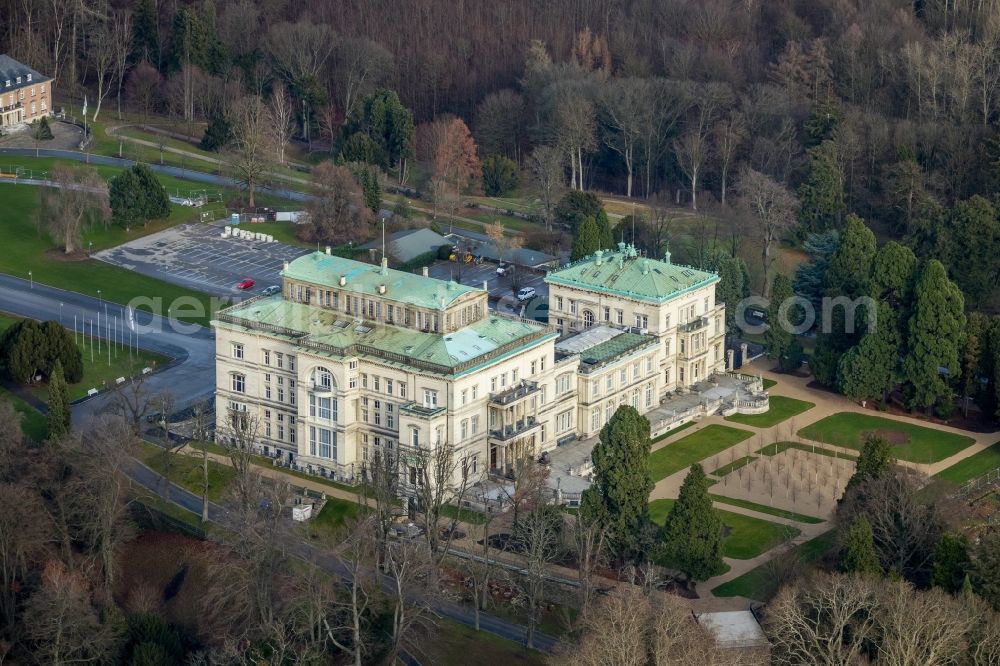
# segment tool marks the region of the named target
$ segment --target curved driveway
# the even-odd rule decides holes
[[[146,378],[147,386],[152,393],[168,392],[173,395],[176,407],[180,409],[213,394],[215,385],[215,345],[213,332],[201,326],[178,322],[143,311],[135,311],[135,321],[143,332],[139,335],[138,347],[171,357],[175,360],[163,369]],[[105,306],[110,316],[121,316],[122,306],[80,294],[34,283],[7,275],[0,275],[0,310],[35,319],[61,321],[68,328],[72,328],[74,315],[80,320],[97,320],[98,313],[104,318]],[[110,400],[112,393],[106,392],[74,404],[72,417],[80,424],[98,413]]]

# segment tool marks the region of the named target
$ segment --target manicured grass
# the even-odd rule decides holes
[[[824,522],[823,519],[778,508],[769,506],[746,500],[728,497],[715,494],[710,495],[714,501],[740,507],[783,518],[809,524],[818,524]]]
[[[203,460],[198,457],[176,453],[168,453],[158,446],[147,442],[140,442],[138,456],[146,465],[162,475],[167,471],[167,457],[170,456],[168,480],[199,496],[202,494],[204,481]],[[221,500],[236,474],[232,467],[208,460],[208,500],[215,502]]]
[[[719,477],[725,476],[749,464],[758,458],[755,456],[743,456],[709,473]]]
[[[87,395],[89,389],[111,386],[118,377],[131,377],[139,374],[143,368],[167,363],[169,358],[155,353],[139,350],[130,354],[128,349],[112,349],[110,363],[108,356],[108,342],[103,340],[95,340],[93,345],[88,337],[80,336],[79,345],[82,353],[83,367],[83,376],[80,381],[69,385],[69,395],[71,400],[76,400]],[[32,385],[29,389],[34,396],[43,401],[47,399],[48,383]],[[22,319],[5,313],[0,315],[0,333]]]
[[[652,442],[656,443],[665,439],[675,434],[695,425],[695,421],[689,421],[669,430],[653,439]]]
[[[711,592],[718,597],[732,597],[739,596],[765,602],[775,595],[785,581],[780,578],[779,570],[770,563],[765,563],[732,580],[715,587]],[[792,549],[787,556],[795,558],[806,564],[817,562],[832,549],[836,541],[836,532],[831,530]]]
[[[958,485],[962,484],[1000,467],[1000,441],[988,448],[960,461],[936,474],[935,477],[941,480]]]
[[[356,517],[361,509],[360,505],[343,499],[328,497],[321,511],[311,521],[312,527],[320,532],[332,535],[341,529],[346,522]]]
[[[762,383],[764,391],[769,389],[777,384],[776,380],[766,378],[762,378]]]
[[[716,509],[720,516],[728,533],[723,542],[723,556],[735,559],[751,559],[797,536],[801,532],[796,528],[728,511]],[[675,500],[661,499],[650,502],[650,514],[653,522],[662,525]]]
[[[868,433],[878,433],[893,445],[893,452],[897,459],[920,463],[931,463],[945,459],[964,449],[974,442],[972,438],[918,425],[892,420],[878,416],[848,412],[842,412],[827,417],[800,430],[799,435],[805,438],[860,450]]]
[[[842,452],[833,450],[810,444],[799,442],[782,441],[770,444],[756,451],[762,455],[773,456],[789,449],[795,449],[805,451],[819,455],[853,461],[857,461],[857,456]]]
[[[207,325],[212,302],[207,295],[180,287],[93,259],[65,260],[48,237],[39,231],[34,221],[39,188],[0,184],[0,198],[4,203],[0,208],[0,226],[4,231],[4,250],[0,255],[0,272],[27,279],[29,270],[35,282],[70,290],[96,297],[99,289],[103,299],[112,303],[124,305],[137,296],[158,299],[160,314],[166,315],[169,307],[183,297],[188,303],[201,305],[201,314],[181,317],[185,320]],[[93,248],[115,245],[124,230],[107,230],[93,229],[89,238],[97,238]]]
[[[768,428],[804,412],[814,407],[814,403],[795,399],[783,396],[771,396],[769,400],[769,409],[766,413],[753,415],[739,414],[727,417],[727,421],[760,428]]]
[[[750,431],[714,424],[684,437],[653,452],[650,457],[650,473],[653,480],[658,481],[699,461],[710,457],[752,436]]]
[[[444,505],[441,509],[440,514],[442,518],[454,520],[470,524],[480,525],[486,523],[486,517],[483,513],[466,508],[465,509],[452,505]]]
[[[31,405],[17,396],[3,388],[0,388],[0,399],[5,399],[10,401],[13,405],[16,412],[21,415],[21,427],[24,434],[29,438],[35,441],[43,441],[47,435],[47,420],[46,416],[37,410]]]

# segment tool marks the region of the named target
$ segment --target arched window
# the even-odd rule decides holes
[[[336,385],[332,374],[326,367],[318,367],[313,372],[312,379],[314,389],[323,390],[332,390]]]
[[[584,324],[586,328],[593,326],[594,322],[594,315],[592,311],[588,310],[584,310],[583,314]]]

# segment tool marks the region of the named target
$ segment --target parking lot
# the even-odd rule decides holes
[[[306,254],[309,250],[277,242],[266,242],[221,237],[222,225],[185,224],[95,254],[96,258],[156,278],[216,296],[251,295],[259,293],[269,286],[281,284],[279,274],[285,262]],[[243,292],[235,286],[246,277],[254,280],[255,286]],[[253,231],[253,225],[246,225],[247,229]]]
[[[496,274],[497,264],[486,261],[480,264],[461,264],[453,261],[437,261],[429,267],[429,274],[433,277],[445,280],[453,279],[462,284],[481,288],[485,279],[489,291],[491,304],[496,303],[496,307],[502,311],[517,312],[522,304],[518,303],[513,286],[513,277],[509,274],[502,277]],[[529,308],[547,301],[548,288],[544,281],[544,275],[520,268],[519,288],[532,287],[536,290],[536,297],[528,304]]]

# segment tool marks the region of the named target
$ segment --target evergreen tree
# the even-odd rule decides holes
[[[598,234],[599,244],[599,249],[610,249],[615,247],[615,243],[612,230],[606,213],[603,208],[598,213],[595,219]]]
[[[874,478],[890,471],[895,462],[891,446],[885,439],[869,434],[863,445],[857,461],[855,471],[845,487],[845,493],[869,479]]]
[[[170,39],[170,54],[168,62],[169,71],[179,71],[189,65],[198,67],[205,71],[209,70],[209,50],[206,32],[201,15],[193,9],[181,8],[176,12],[172,25]]]
[[[573,238],[571,253],[571,260],[574,261],[590,255],[600,248],[600,235],[595,221],[593,217],[588,217],[579,225]]]
[[[716,287],[716,303],[726,303],[726,328],[728,333],[734,333],[736,325],[735,317],[738,303],[745,297],[747,286],[745,280],[746,265],[743,259],[738,257],[724,256],[719,259],[717,270],[720,280]]]
[[[691,468],[683,483],[678,496],[666,518],[663,531],[662,557],[669,565],[678,569],[693,580],[705,580],[724,571],[725,567],[722,557],[723,525],[708,493],[708,481],[700,464],[695,464]]]
[[[967,536],[950,532],[942,535],[935,549],[932,568],[932,584],[952,594],[960,592],[969,576],[971,565]]]
[[[852,400],[857,401],[876,399],[884,401],[896,383],[900,341],[895,314],[888,304],[881,302],[875,322],[869,322],[868,331],[857,346],[850,349],[841,358],[837,369],[839,391]]]
[[[151,63],[154,67],[159,68],[160,62],[160,55],[158,25],[159,20],[155,0],[139,0],[135,9],[132,25],[132,62],[137,63],[145,61]]]
[[[349,137],[358,132],[366,134],[378,148],[377,152],[383,168],[387,171],[398,167],[400,181],[405,180],[406,160],[412,156],[414,148],[414,124],[412,112],[402,105],[396,92],[380,88],[365,98],[345,125],[343,136]]]
[[[382,192],[378,182],[377,174],[370,168],[363,168],[359,174],[359,180],[362,188],[365,204],[375,215],[381,210],[382,202]]]
[[[517,163],[508,158],[494,154],[487,157],[482,163],[482,174],[484,191],[487,196],[499,196],[507,194],[518,187],[519,175]]]
[[[962,291],[971,307],[980,307],[993,291],[996,285],[994,280],[983,278],[996,274],[997,255],[1000,250],[1000,223],[997,218],[997,211],[992,203],[983,197],[976,195],[967,200],[956,203],[948,216],[945,229],[940,230],[935,254],[948,268],[948,272]]]
[[[984,358],[988,352],[991,322],[988,316],[979,312],[973,312],[968,315],[966,331],[961,354],[961,392],[963,399],[964,413],[967,417],[970,399],[976,398],[981,389],[984,367]]]
[[[784,321],[780,315],[781,305],[794,296],[789,278],[782,273],[778,272],[773,276],[770,300],[768,311],[768,327],[764,335],[764,348],[769,358],[780,361],[788,352],[794,339],[793,333],[783,324],[793,322],[790,310],[786,308]]]
[[[810,167],[806,181],[799,187],[798,196],[800,201],[799,220],[805,230],[816,232],[841,228],[845,209],[843,175],[840,165],[838,146],[834,141],[828,139],[808,151]]]
[[[802,263],[796,267],[794,281],[794,292],[811,302],[815,312],[822,312],[821,301],[824,294],[826,273],[831,258],[839,245],[841,233],[837,230],[830,230],[825,232],[809,234],[803,244],[803,249],[810,257],[810,261]]]
[[[113,177],[109,183],[109,200],[112,213],[112,222],[127,230],[144,222],[142,207],[139,195],[139,186],[137,177],[132,169],[126,169]]]
[[[873,297],[896,307],[907,305],[911,298],[917,263],[917,259],[910,248],[890,240],[877,250],[872,261],[871,268],[870,293]]]
[[[132,167],[137,179],[142,205],[142,214],[145,220],[162,219],[170,216],[170,201],[165,189],[149,166],[140,163]]]
[[[75,383],[82,378],[82,356],[71,334],[57,322],[47,322],[43,324],[33,320],[21,320],[8,328],[0,339],[0,358],[3,364],[6,376],[17,383],[25,384],[33,380],[37,374],[49,377],[56,362],[60,363],[67,381]]]
[[[219,112],[211,112],[208,117],[208,121],[199,145],[202,150],[214,152],[218,152],[229,144],[232,139],[232,131],[230,123],[223,113]]]
[[[369,164],[381,164],[385,162],[384,158],[380,156],[380,149],[377,143],[366,133],[359,131],[348,136],[341,147],[341,158],[346,162],[357,162]]]
[[[972,553],[972,586],[978,595],[992,605],[995,610],[1000,610],[1000,531],[994,528],[981,533],[978,544]]]
[[[650,437],[649,422],[632,407],[626,405],[620,407],[600,432],[599,439],[592,452],[593,470],[591,486],[583,493],[580,512],[588,520],[598,520],[609,527],[608,536],[612,551],[620,561],[642,562],[649,548],[648,537],[650,523],[648,503],[650,493],[654,485],[649,472]]]
[[[941,409],[948,410],[953,406],[952,391],[947,378],[941,375],[943,369],[951,379],[957,378],[960,371],[959,354],[963,340],[966,321],[963,295],[956,285],[947,278],[943,265],[934,259],[926,264],[916,283],[913,308],[908,327],[908,352],[903,365],[903,372],[913,391],[912,407],[930,408],[936,405]]]
[[[57,359],[49,377],[49,381],[47,405],[48,409],[47,424],[47,432],[50,439],[58,438],[68,433],[71,426],[71,418],[69,394],[61,363]]]
[[[569,227],[575,233],[580,225],[587,217],[593,218],[598,230],[599,249],[611,249],[615,247],[616,240],[613,235],[607,216],[600,198],[590,192],[572,190],[563,196],[557,204],[555,210],[555,217],[558,222]]]
[[[881,574],[882,570],[875,547],[872,529],[870,523],[864,515],[858,515],[849,526],[846,541],[843,558],[841,558],[840,567],[842,571],[869,574]]]
[[[43,116],[32,124],[33,128],[33,138],[40,141],[43,140],[51,140],[54,138],[47,116]]]

